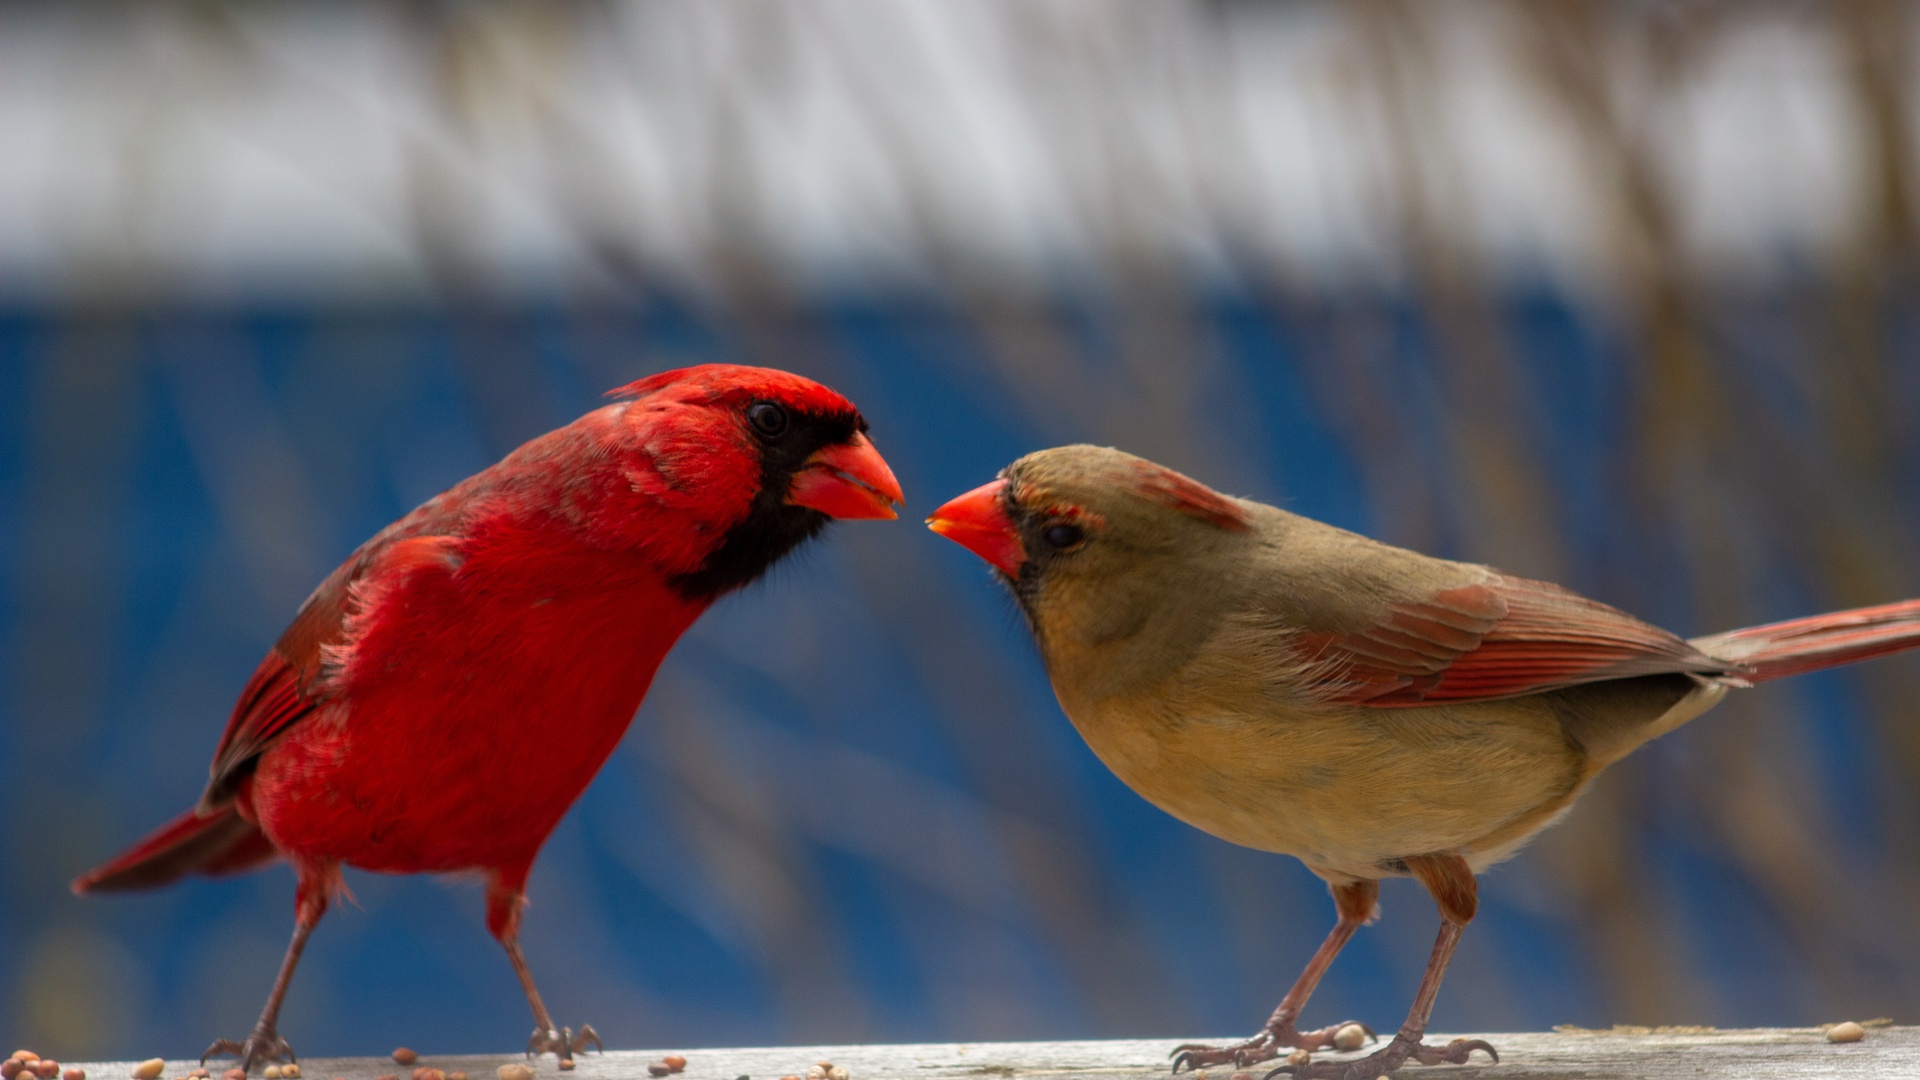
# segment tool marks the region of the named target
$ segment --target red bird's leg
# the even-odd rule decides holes
[[[1477,886],[1471,869],[1461,856],[1449,854],[1410,857],[1403,860],[1414,877],[1421,881],[1435,899],[1442,918],[1442,926],[1414,1002],[1403,1025],[1387,1046],[1364,1058],[1350,1061],[1317,1061],[1298,1066],[1286,1065],[1270,1071],[1263,1080],[1289,1073],[1299,1080],[1372,1080],[1392,1073],[1409,1060],[1429,1065],[1446,1063],[1465,1064],[1472,1050],[1483,1050],[1497,1063],[1497,1051],[1484,1040],[1456,1039],[1444,1046],[1425,1045],[1422,1041],[1442,979],[1467,923],[1471,921],[1477,909]]]
[[[1374,919],[1377,909],[1378,883],[1371,880],[1328,886],[1337,906],[1338,921],[1259,1033],[1241,1043],[1220,1048],[1202,1044],[1184,1044],[1174,1049],[1173,1072],[1230,1063],[1241,1067],[1276,1058],[1282,1048],[1323,1049],[1332,1046],[1333,1034],[1346,1023],[1301,1033],[1295,1027],[1296,1020],[1332,962],[1359,927]],[[1372,1029],[1360,1026],[1373,1038]]]
[[[296,1060],[292,1048],[277,1032],[277,1017],[295,969],[311,932],[327,908],[331,891],[337,878],[337,868],[330,866],[315,868],[297,866],[296,925],[274,985],[252,1033],[242,1042],[226,1039],[216,1040],[201,1057],[202,1065],[209,1057],[230,1055],[239,1058],[240,1068],[251,1074],[256,1064]]]
[[[577,1033],[570,1028],[556,1027],[541,997],[519,944],[518,929],[524,902],[524,887],[530,864],[497,872],[490,881],[488,891],[488,928],[507,953],[534,1015],[536,1025],[525,1050],[529,1056],[553,1051],[562,1061],[571,1061],[575,1052],[584,1052],[588,1044],[603,1050],[601,1040],[591,1025],[582,1025]]]

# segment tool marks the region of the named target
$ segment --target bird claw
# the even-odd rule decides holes
[[[1203,1044],[1188,1044],[1175,1048],[1171,1069],[1172,1075],[1179,1075],[1183,1070],[1196,1071],[1215,1065],[1231,1063],[1237,1068],[1243,1068],[1278,1056],[1278,1046],[1272,1043],[1250,1040],[1234,1046],[1216,1048]]]
[[[563,1027],[556,1031],[535,1029],[527,1044],[526,1055],[531,1057],[553,1051],[561,1060],[571,1061],[575,1053],[584,1053],[590,1043],[596,1051],[604,1052],[604,1047],[599,1036],[591,1025],[583,1025],[576,1034],[570,1027]]]
[[[1171,1074],[1177,1076],[1185,1069],[1197,1070],[1205,1066],[1199,1057],[1198,1052],[1210,1049],[1203,1044],[1184,1044],[1172,1050]]]
[[[1297,1080],[1375,1080],[1393,1073],[1410,1059],[1425,1065],[1448,1064],[1467,1064],[1472,1050],[1483,1050],[1496,1063],[1500,1060],[1495,1048],[1484,1040],[1455,1039],[1443,1046],[1429,1045],[1396,1036],[1387,1046],[1363,1058],[1347,1061],[1315,1061],[1300,1065],[1283,1065],[1266,1073],[1261,1080],[1287,1075]]]
[[[297,1059],[289,1043],[270,1028],[256,1028],[243,1043],[227,1039],[219,1039],[209,1046],[200,1059],[201,1065],[214,1056],[232,1056],[239,1059],[239,1067],[250,1075],[257,1064],[272,1062],[295,1062]]]
[[[1483,1050],[1496,1064],[1500,1060],[1496,1049],[1486,1040],[1456,1038],[1443,1047],[1420,1044],[1414,1048],[1413,1058],[1423,1064],[1467,1064],[1471,1051]]]
[[[1352,1020],[1305,1032],[1297,1031],[1291,1023],[1265,1029],[1259,1034],[1239,1044],[1223,1047],[1192,1043],[1177,1045],[1170,1053],[1173,1059],[1171,1072],[1177,1076],[1184,1069],[1197,1070],[1214,1065],[1229,1064],[1242,1068],[1279,1057],[1282,1050],[1295,1048],[1316,1051],[1332,1048],[1334,1033],[1350,1024],[1358,1026],[1365,1032],[1370,1042],[1378,1040],[1378,1035],[1368,1026]]]

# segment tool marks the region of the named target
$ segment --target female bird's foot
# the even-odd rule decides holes
[[[1372,1080],[1389,1075],[1410,1060],[1428,1065],[1443,1064],[1467,1064],[1471,1051],[1482,1050],[1496,1063],[1499,1059],[1494,1047],[1484,1040],[1455,1039],[1443,1046],[1428,1045],[1397,1035],[1387,1046],[1364,1058],[1348,1061],[1316,1061],[1301,1065],[1285,1065],[1268,1072],[1262,1080],[1269,1080],[1282,1074],[1289,1074],[1297,1080]]]
[[[553,1051],[561,1060],[570,1061],[575,1053],[584,1053],[590,1042],[595,1049],[603,1052],[604,1048],[599,1037],[591,1025],[583,1025],[576,1034],[571,1028],[563,1027],[557,1031],[536,1029],[528,1041],[526,1054],[531,1057]]]
[[[1245,1067],[1278,1057],[1283,1050],[1297,1048],[1315,1051],[1331,1048],[1335,1032],[1352,1024],[1361,1028],[1370,1041],[1377,1041],[1377,1036],[1370,1027],[1350,1021],[1311,1031],[1298,1032],[1290,1022],[1279,1026],[1265,1028],[1257,1035],[1239,1044],[1217,1048],[1204,1044],[1183,1044],[1173,1049],[1172,1073],[1178,1074],[1184,1070],[1196,1070],[1214,1065],[1231,1064],[1237,1067]]]
[[[222,1039],[215,1041],[203,1054],[200,1060],[203,1065],[212,1056],[233,1056],[239,1059],[239,1067],[251,1075],[256,1066],[274,1062],[293,1062],[297,1060],[290,1045],[270,1027],[257,1027],[244,1042]]]

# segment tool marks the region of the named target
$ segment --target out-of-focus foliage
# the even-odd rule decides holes
[[[645,371],[704,358],[803,370],[850,393],[921,512],[1032,448],[1079,439],[1122,445],[1241,492],[1395,542],[1558,580],[1687,633],[1920,594],[1920,273],[1914,203],[1913,7],[1874,0],[1827,4],[662,4],[0,8],[0,754],[10,784],[0,834],[0,1028],[58,1055],[184,1055],[251,1022],[290,924],[286,872],[78,902],[63,882],[192,800],[231,698],[308,587],[386,520]],[[590,1020],[617,1045],[1235,1032],[1260,1020],[1331,920],[1320,886],[1292,861],[1221,845],[1147,807],[1098,766],[1057,711],[1016,617],[972,558],[914,526],[849,525],[701,623],[667,664],[624,749],[556,835],[534,877],[527,949],[562,1020]],[[1799,1023],[1920,1007],[1920,662],[1908,657],[1752,691],[1617,767],[1560,828],[1494,875],[1438,1010],[1444,1029],[1636,1022]],[[518,1046],[525,1009],[468,886],[350,875],[360,901],[327,917],[290,998],[283,1029],[304,1053]],[[1411,992],[1432,931],[1428,901],[1397,885],[1315,998],[1313,1015],[1392,1024]]]

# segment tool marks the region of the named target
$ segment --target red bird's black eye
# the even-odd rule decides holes
[[[1057,550],[1065,550],[1075,547],[1084,541],[1086,535],[1083,529],[1077,526],[1063,523],[1049,526],[1042,534],[1042,539],[1051,547]]]
[[[777,438],[785,433],[788,427],[788,417],[786,411],[776,404],[762,401],[753,403],[746,411],[747,418],[757,433],[768,438]]]

